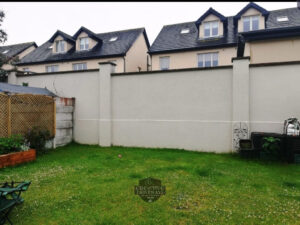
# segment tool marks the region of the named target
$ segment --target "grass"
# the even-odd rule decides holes
[[[71,144],[65,147],[59,148],[37,158],[35,162],[22,165],[12,168],[0,169],[0,181],[9,180],[31,180],[32,183],[28,191],[22,194],[25,200],[23,204],[14,208],[10,216],[14,224],[74,225],[121,224],[243,224],[300,224],[300,166],[284,164],[242,160],[236,155],[226,154],[201,153],[167,149],[153,149],[114,147],[108,148],[75,144]],[[166,194],[155,202],[151,203],[144,202],[140,197],[134,194],[134,185],[138,185],[138,180],[149,176],[160,179],[166,187]],[[122,154],[122,158],[118,158],[118,154]]]

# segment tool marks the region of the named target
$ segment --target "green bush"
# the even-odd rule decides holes
[[[38,153],[44,153],[46,149],[45,146],[47,141],[51,139],[50,132],[46,129],[45,129],[38,127],[33,127],[25,136],[25,138],[30,147],[31,148],[35,149],[37,152]]]
[[[14,152],[18,152],[23,150],[24,141],[24,137],[21,135],[11,135],[11,137],[0,138],[0,154],[6,154]]]
[[[279,138],[269,137],[264,137],[263,140],[262,151],[266,153],[271,154],[275,156],[278,156],[279,154],[280,148],[280,144],[281,140]]]

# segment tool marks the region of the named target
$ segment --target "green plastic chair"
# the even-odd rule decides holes
[[[17,200],[15,199],[8,199],[4,196],[7,194],[9,194],[9,192],[1,192],[0,190],[0,225],[4,225],[7,220],[11,225],[14,225],[8,217],[9,214],[14,207],[15,206],[17,205]]]
[[[19,203],[25,202],[24,201],[24,199],[20,196],[22,192],[28,190],[29,187],[31,183],[31,181],[17,182],[13,182],[13,180],[10,184],[7,182],[1,184],[3,184],[1,188],[0,187],[0,192],[4,193],[3,194],[3,196],[9,195]],[[15,184],[18,184],[16,187]]]

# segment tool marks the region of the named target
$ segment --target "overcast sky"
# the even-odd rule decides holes
[[[98,33],[129,29],[143,27],[145,27],[151,45],[163,26],[163,25],[195,21],[210,7],[212,7],[225,16],[232,16],[238,13],[248,2],[173,2],[81,2],[11,2],[0,2],[0,10],[4,11],[6,15],[3,23],[1,27],[8,33],[8,39],[5,45],[34,41],[39,45],[49,40],[58,29],[72,36],[82,25],[94,32]],[[285,8],[297,7],[297,1],[292,2],[257,2],[257,4],[268,10],[273,10]]]

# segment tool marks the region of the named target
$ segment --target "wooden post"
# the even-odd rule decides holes
[[[11,96],[8,96],[8,119],[7,117],[8,125],[8,137],[12,136],[11,135]]]

